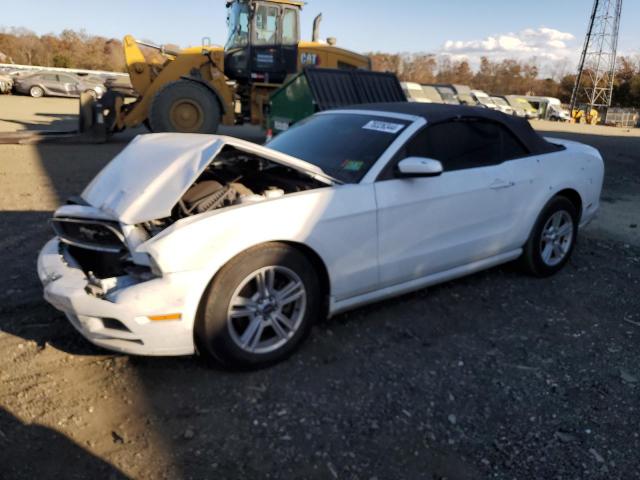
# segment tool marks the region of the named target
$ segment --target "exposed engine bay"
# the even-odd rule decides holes
[[[255,203],[279,198],[289,194],[324,187],[328,185],[303,172],[227,145],[205,169],[174,206],[169,217],[154,220],[135,225],[141,232],[140,239],[153,237],[181,219],[228,207]],[[63,243],[63,248],[91,279],[99,280],[125,276],[140,279],[147,278],[151,273],[149,267],[142,267],[134,263],[126,243],[121,226],[116,222],[99,219],[86,219],[60,216],[52,221],[53,228]],[[69,199],[68,205],[88,206],[81,197]]]
[[[152,236],[177,220],[231,206],[254,203],[281,197],[284,195],[327,186],[325,184],[299,171],[237,149],[228,145],[205,170],[174,207],[171,217],[145,223],[144,226]]]

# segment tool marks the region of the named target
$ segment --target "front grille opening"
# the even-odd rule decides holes
[[[126,267],[131,264],[126,259],[126,254],[121,253],[101,252],[70,245],[66,245],[67,251],[87,275],[90,271],[97,279],[103,279],[127,275]]]
[[[101,318],[104,328],[109,329],[122,331],[131,332],[131,330],[126,327],[123,323],[116,319],[112,318]]]
[[[56,234],[64,241],[72,245],[82,246],[96,250],[116,253],[123,249],[123,237],[119,226],[116,222],[87,220],[83,219],[67,218],[51,218],[51,224]]]

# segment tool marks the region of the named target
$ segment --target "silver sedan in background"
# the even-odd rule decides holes
[[[92,94],[95,98],[99,98],[105,93],[106,89],[102,83],[93,79],[84,78],[73,74],[52,72],[43,72],[30,75],[14,78],[14,90],[18,93],[26,94],[36,98],[48,96],[79,97],[81,93],[86,92]]]

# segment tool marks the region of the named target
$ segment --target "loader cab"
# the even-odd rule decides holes
[[[261,82],[268,83],[282,83],[288,75],[297,72],[298,45],[300,38],[299,12],[304,3],[284,0],[276,1],[235,0],[227,3],[229,36],[225,48],[225,72],[226,76],[241,83]]]

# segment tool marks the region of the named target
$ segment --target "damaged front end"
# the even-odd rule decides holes
[[[140,136],[126,148],[94,179],[81,196],[57,210],[51,224],[67,255],[71,256],[86,275],[91,293],[106,299],[112,290],[134,283],[149,280],[162,274],[153,257],[138,250],[140,246],[172,225],[186,218],[212,213],[218,210],[241,207],[276,199],[295,193],[328,186],[335,183],[314,166],[254,144],[226,137],[174,134]]]
[[[56,235],[43,249],[38,260],[38,271],[47,301],[66,314],[73,325],[92,343],[114,350],[142,355],[182,355],[194,352],[192,328],[201,294],[196,286],[206,286],[210,280],[209,273],[175,263],[174,258],[184,253],[173,249],[156,250],[149,247],[159,234],[170,235],[174,228],[223,211],[276,200],[288,195],[333,185],[333,181],[312,165],[256,145],[226,137],[180,134],[159,134],[138,137],[98,174],[82,194],[57,210],[50,222]],[[211,231],[212,238],[221,232]]]
[[[157,277],[161,273],[153,270],[148,255],[134,255],[135,248],[150,237],[141,227],[127,227],[114,220],[106,219],[103,213],[90,206],[76,205],[66,205],[57,210],[50,223],[59,241],[60,254],[68,263],[81,270],[86,275],[87,283],[86,292],[98,298],[107,298],[111,292]]]

